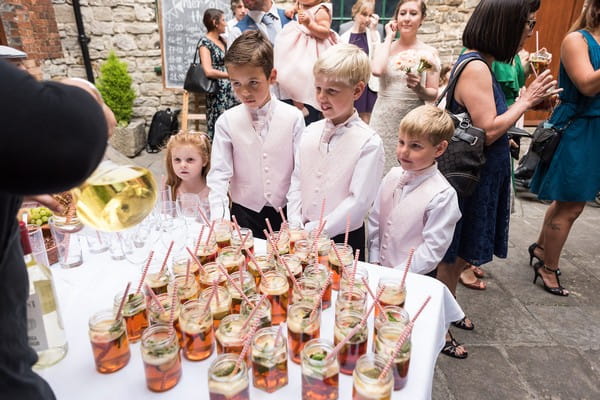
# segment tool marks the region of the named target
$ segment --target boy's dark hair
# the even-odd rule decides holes
[[[208,31],[212,31],[215,30],[222,15],[225,13],[219,9],[209,8],[205,12],[203,18],[203,23]]]
[[[473,12],[465,27],[462,38],[464,48],[477,50],[482,53],[491,55],[497,61],[510,62],[519,49],[530,11],[530,3],[522,0],[481,0]]]
[[[225,65],[229,64],[240,65],[248,65],[262,68],[267,78],[269,78],[273,69],[273,48],[269,40],[259,30],[249,30],[244,32],[235,40],[227,51],[224,60]]]

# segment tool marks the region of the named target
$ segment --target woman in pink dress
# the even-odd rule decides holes
[[[313,70],[313,66],[318,57],[327,49],[338,42],[337,34],[330,29],[331,23],[332,3],[321,0],[299,0],[296,7],[298,20],[289,22],[277,36],[274,47],[274,66],[277,71],[280,94],[280,99],[291,99],[296,107],[302,110],[306,117],[308,110],[303,106],[306,104],[318,109],[315,93]]]

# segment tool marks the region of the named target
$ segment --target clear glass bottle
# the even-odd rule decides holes
[[[173,388],[179,381],[182,374],[180,348],[176,335],[173,329],[167,325],[159,324],[149,328],[142,334],[141,350],[145,373],[147,386],[149,390],[156,392],[162,392]]]
[[[241,362],[237,369],[235,367],[238,356],[237,354],[221,354],[215,358],[208,370],[208,387],[210,400],[250,400],[249,389],[249,384],[248,371],[246,363]]]
[[[386,364],[384,359],[377,355],[371,354],[365,354],[360,357],[357,362],[353,372],[353,389],[352,400],[387,400],[391,399],[393,384],[392,374],[388,373],[380,378],[380,376],[384,369]]]
[[[301,354],[302,386],[302,400],[334,400],[338,399],[339,391],[339,365],[337,357],[326,358],[333,350],[333,345],[328,341],[321,339],[314,339],[307,342]]]
[[[271,327],[259,329],[252,339],[251,356],[252,366],[253,386],[266,392],[271,393],[288,384],[287,349],[285,336],[281,335],[278,337],[279,328]]]
[[[38,361],[34,368],[45,368],[55,364],[64,358],[68,350],[68,346],[51,271],[47,266],[37,263],[32,254],[27,226],[21,221],[20,226],[21,242],[24,254],[24,258],[27,268],[29,284],[29,297],[27,303],[28,336],[29,344],[38,354]]]

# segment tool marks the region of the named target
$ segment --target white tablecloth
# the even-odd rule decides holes
[[[114,261],[107,252],[97,255],[84,253],[84,265],[67,271],[56,265],[52,267],[66,331],[69,349],[66,358],[56,365],[39,372],[50,384],[59,400],[73,399],[133,399],[172,398],[208,399],[207,370],[216,353],[206,360],[198,362],[191,362],[182,357],[183,379],[172,389],[163,393],[153,393],[146,388],[145,378],[139,342],[130,346],[132,356],[128,365],[115,373],[104,375],[96,372],[88,335],[88,318],[96,311],[112,307],[115,294],[125,288],[127,281],[132,281],[132,290],[138,284],[141,268],[126,261]],[[463,318],[463,312],[446,287],[437,280],[424,276],[409,273],[407,279],[407,298],[405,306],[409,314],[413,315],[429,294],[432,298],[428,305],[417,321],[412,334],[412,351],[407,385],[400,391],[393,392],[392,399],[430,399],[436,359],[444,343],[444,336],[450,322]],[[251,386],[251,399],[301,400],[301,370],[299,365],[288,360],[289,385],[270,395]],[[380,275],[395,275],[401,277],[402,271],[366,264],[369,269],[369,280],[374,292]],[[322,314],[321,337],[332,341],[334,312],[332,306]],[[352,398],[352,377],[340,374],[339,399],[344,400]],[[259,253],[264,247],[264,242],[256,240],[254,245]],[[372,333],[372,315],[369,319],[369,332]],[[369,350],[373,338],[369,337]]]

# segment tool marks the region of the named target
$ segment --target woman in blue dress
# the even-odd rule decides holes
[[[521,47],[523,42],[530,34],[535,23],[530,10],[537,9],[530,4],[540,0],[481,0],[467,23],[463,35],[463,45],[467,49],[454,65],[459,65],[463,59],[472,58],[458,79],[453,99],[449,104],[449,109],[456,114],[467,110],[474,125],[486,131],[485,165],[481,169],[480,182],[472,195],[459,197],[462,217],[456,227],[453,241],[443,260],[438,267],[437,276],[454,294],[461,273],[468,263],[477,266],[490,262],[494,255],[505,259],[507,251],[509,214],[510,176],[509,146],[506,132],[520,117],[527,110],[551,95],[556,84],[548,70],[540,74],[511,107],[507,107],[501,87],[495,79],[490,69],[493,61],[509,62]],[[465,358],[467,353],[449,334],[442,353],[459,358]],[[467,319],[454,324],[464,329],[473,330],[473,324]]]
[[[566,126],[558,147],[549,165],[539,165],[532,181],[532,190],[541,200],[553,200],[546,213],[538,240],[529,247],[530,263],[536,257],[534,281],[541,278],[544,289],[554,295],[567,296],[569,292],[561,286],[558,276],[560,254],[573,224],[583,210],[586,202],[594,200],[596,194],[600,189],[600,158],[598,152],[600,144],[600,46],[597,41],[600,36],[600,0],[590,0],[580,17],[562,43],[559,79],[560,85],[564,90],[559,97],[561,101],[550,119],[550,123],[559,128]]]

